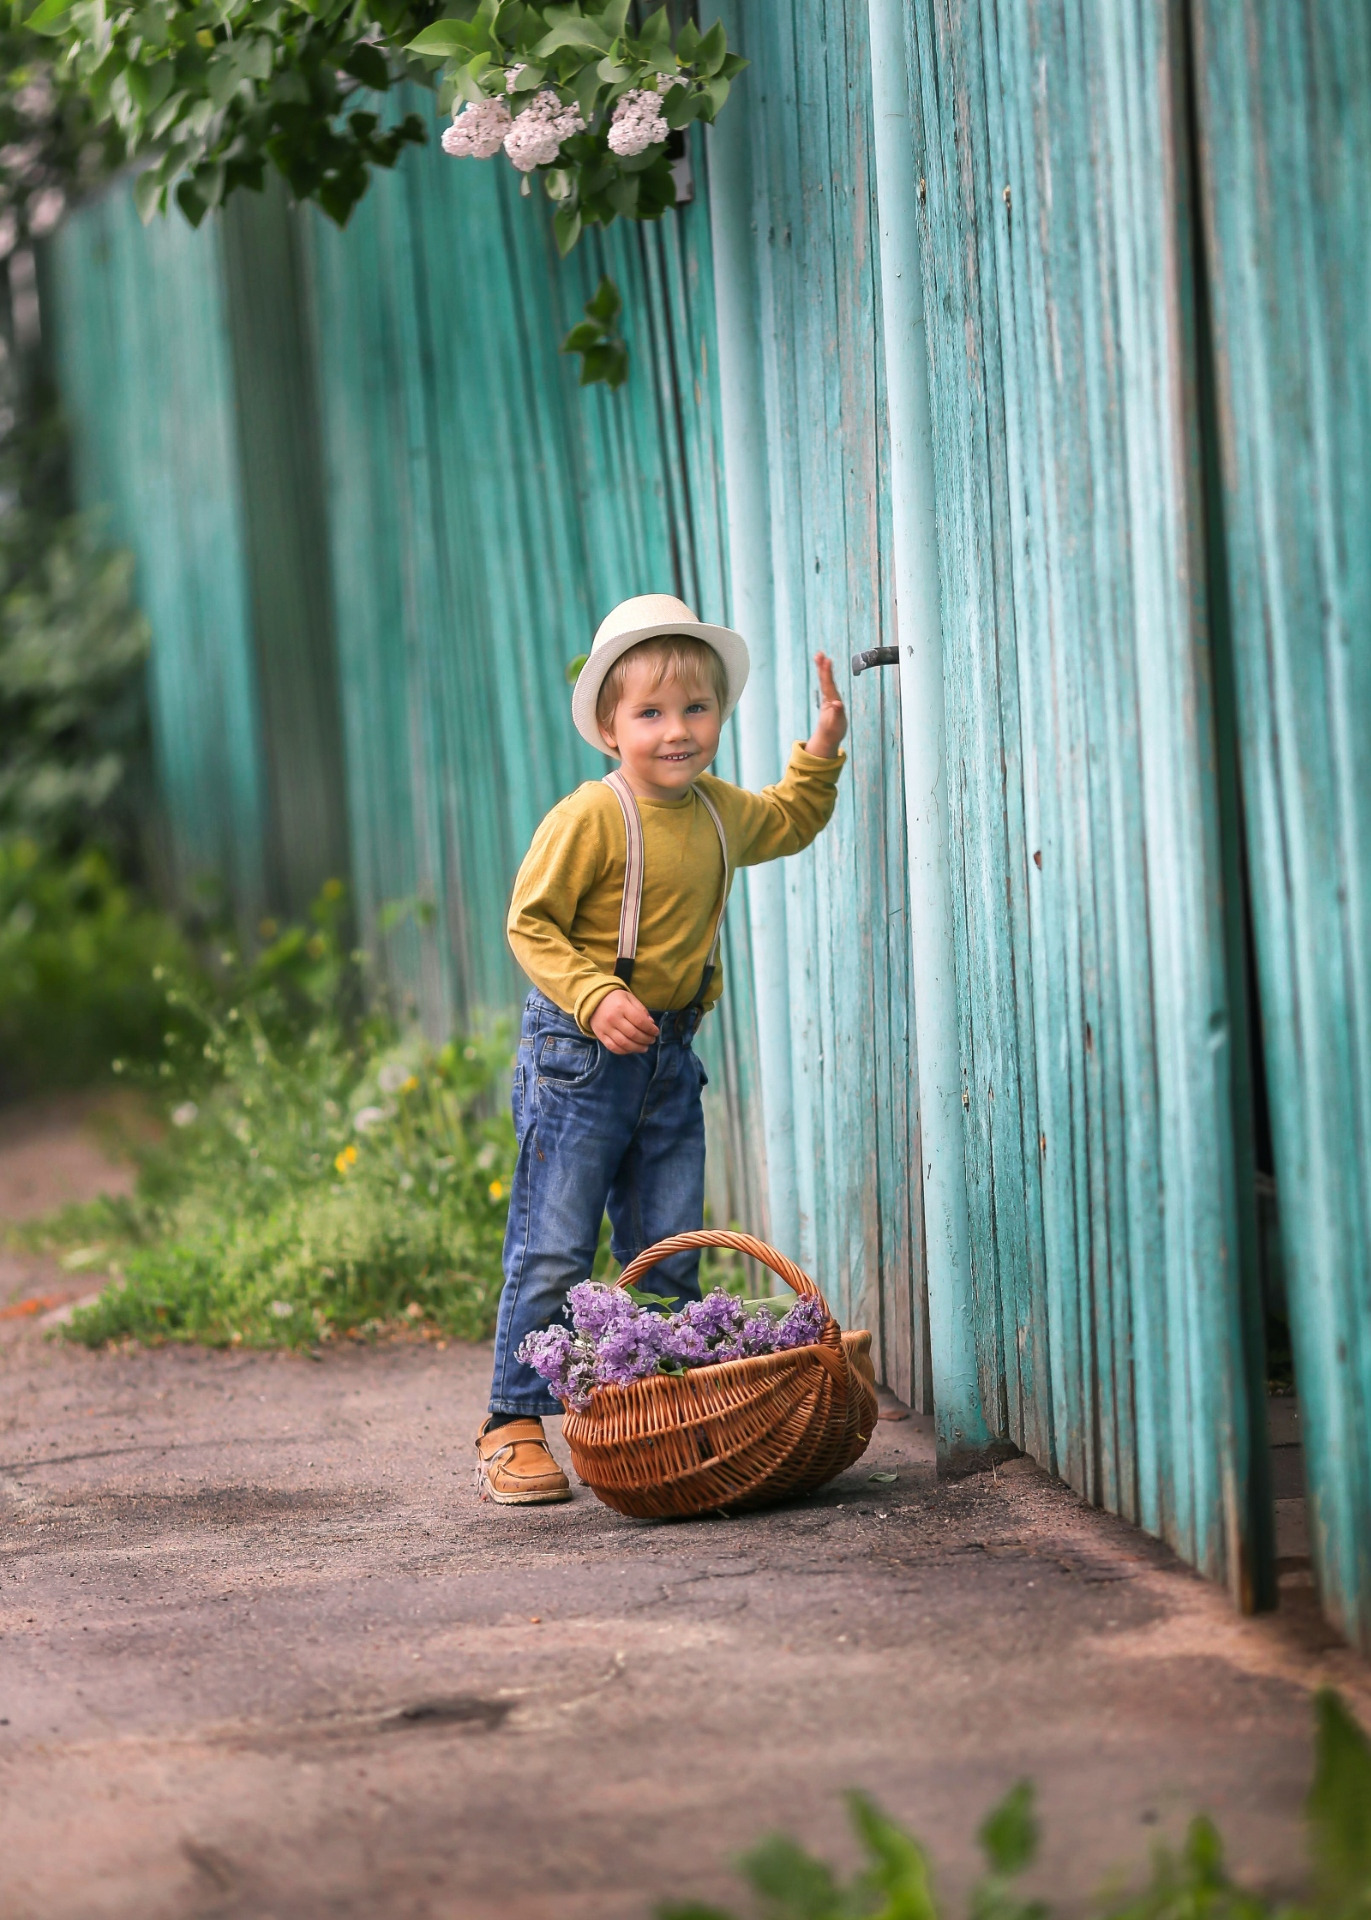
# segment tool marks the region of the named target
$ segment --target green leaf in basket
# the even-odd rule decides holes
[[[646,1307],[672,1307],[676,1305],[680,1297],[673,1295],[662,1295],[643,1291],[631,1286],[626,1286],[621,1290],[634,1304]]]
[[[897,1472],[889,1471],[872,1472],[868,1477],[871,1482],[883,1484],[889,1484],[895,1482],[898,1478]]]

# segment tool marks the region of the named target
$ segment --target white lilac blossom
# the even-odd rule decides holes
[[[484,99],[465,104],[442,135],[441,142],[443,152],[453,157],[490,158],[499,150],[511,126],[511,118],[508,106],[503,99]]]
[[[553,90],[545,89],[535,95],[531,103],[515,117],[503,141],[505,151],[515,168],[526,174],[540,166],[551,165],[557,158],[563,141],[584,130],[585,122],[577,107],[564,105]]]
[[[515,63],[506,70],[505,81],[505,92],[512,95],[520,75],[525,71],[526,63]]]
[[[651,145],[667,140],[669,129],[662,109],[660,92],[645,90],[632,90],[622,96],[613,111],[608,143],[612,151],[621,158],[635,157]]]
[[[539,1372],[559,1399],[582,1411],[597,1387],[628,1384],[648,1376],[814,1344],[822,1337],[825,1310],[817,1296],[803,1296],[780,1320],[763,1305],[749,1315],[742,1301],[717,1290],[673,1313],[655,1311],[638,1304],[617,1288],[587,1281],[569,1290],[572,1327],[556,1326],[528,1335],[519,1348],[519,1358]]]

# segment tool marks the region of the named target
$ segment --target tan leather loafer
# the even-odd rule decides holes
[[[549,1450],[539,1417],[513,1419],[488,1432],[489,1419],[480,1427],[475,1443],[477,1453],[476,1486],[478,1497],[502,1504],[551,1504],[571,1499],[570,1484]]]

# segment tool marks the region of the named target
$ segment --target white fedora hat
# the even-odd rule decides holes
[[[724,666],[727,689],[722,718],[727,719],[735,707],[748,678],[750,663],[747,645],[738,632],[700,622],[684,602],[671,595],[650,594],[633,597],[619,604],[602,622],[595,635],[591,650],[575,683],[572,699],[573,720],[582,737],[600,752],[607,750],[596,720],[596,706],[601,686],[610,668],[626,651],[643,640],[669,635],[685,635],[702,639],[720,656]]]

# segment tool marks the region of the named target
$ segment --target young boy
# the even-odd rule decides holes
[[[574,723],[592,746],[618,756],[619,769],[562,799],[543,820],[516,878],[507,931],[516,958],[535,986],[525,1005],[513,1084],[513,1110],[519,1150],[509,1206],[489,1414],[476,1439],[479,1494],[502,1504],[542,1504],[570,1499],[570,1486],[545,1444],[541,1416],[562,1410],[539,1376],[516,1358],[522,1338],[559,1318],[569,1288],[590,1274],[603,1214],[609,1210],[614,1256],[624,1264],[661,1238],[702,1225],[705,1140],[700,1096],[706,1077],[690,1045],[702,1016],[719,998],[718,931],[735,868],[792,854],[808,846],[832,815],[847,723],[828,657],[818,653],[821,711],[808,743],[795,745],[782,781],[754,795],[706,773],[748,675],[748,652],[739,634],[701,622],[675,597],[646,594],[622,603],[602,623],[572,695]],[[698,1299],[698,1253],[660,1263],[642,1283],[646,1291]]]

